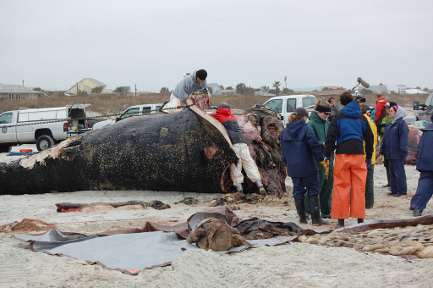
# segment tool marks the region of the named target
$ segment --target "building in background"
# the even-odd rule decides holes
[[[105,93],[107,92],[103,90],[106,89],[106,84],[103,83],[93,78],[85,78],[73,85],[65,94],[65,95],[70,96],[75,96],[79,94],[81,92],[91,93],[92,89],[98,87],[102,87],[102,92],[100,93]]]
[[[35,99],[45,94],[43,92],[39,91],[34,91],[33,88],[29,87],[25,87],[22,85],[12,85],[4,84],[0,83],[0,98],[9,98],[18,99],[22,98],[31,99]]]

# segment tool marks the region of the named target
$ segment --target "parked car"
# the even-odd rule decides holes
[[[57,143],[67,138],[73,134],[78,134],[90,131],[86,117],[86,108],[92,104],[84,103],[75,103],[77,104],[61,107],[30,109],[24,109],[9,111],[0,114],[0,152],[9,152],[12,145],[23,144],[31,144],[36,143],[37,151],[42,151],[52,147]]]
[[[158,103],[156,104],[145,104],[132,106],[126,109],[121,115],[116,118],[116,120],[111,120],[111,119],[103,121],[98,122],[93,125],[93,130],[99,129],[103,127],[111,125],[117,122],[130,117],[134,116],[150,114],[157,113],[159,112],[159,109],[162,105],[162,103]]]
[[[279,96],[273,97],[264,103],[265,106],[280,114],[281,118],[284,125],[288,123],[288,119],[289,115],[293,113],[295,109],[300,107],[304,108],[309,112],[313,111],[313,109],[316,103],[316,97],[313,95],[287,95],[285,96]]]
[[[431,116],[433,112],[433,93],[427,97],[427,98],[424,104],[419,104],[419,102],[414,102],[413,105],[413,109],[415,110],[416,114],[416,120],[419,121],[426,121],[426,123],[430,123],[431,121]]]

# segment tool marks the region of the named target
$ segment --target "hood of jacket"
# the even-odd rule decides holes
[[[403,118],[407,116],[407,112],[403,107],[399,106],[398,107],[394,117],[391,122],[391,123],[395,123],[398,119]]]
[[[378,98],[377,97],[377,102],[385,102],[386,103],[387,102],[385,97],[381,96]]]
[[[360,116],[362,113],[359,102],[353,101],[348,104],[341,109],[341,113],[349,117],[355,118]]]
[[[298,121],[292,122],[287,124],[287,132],[289,132],[285,134],[283,140],[295,140],[299,134],[306,126],[307,125],[305,121],[301,120],[302,121]]]

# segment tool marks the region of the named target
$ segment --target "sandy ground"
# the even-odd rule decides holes
[[[29,248],[29,244],[19,241],[4,233],[0,233],[0,287],[184,287],[344,287],[432,287],[433,269],[433,259],[424,259],[409,261],[399,257],[368,252],[361,253],[352,248],[340,247],[329,247],[300,243],[294,243],[271,247],[262,246],[239,253],[219,256],[215,253],[203,250],[187,251],[182,258],[173,262],[172,266],[145,270],[134,276],[92,265],[82,260],[33,252]],[[207,209],[210,200],[223,195],[191,193],[143,191],[82,191],[70,193],[56,193],[16,196],[4,195],[0,196],[0,226],[27,218],[35,219],[54,224],[61,231],[78,232],[88,234],[114,229],[130,227],[139,227],[146,221],[153,221],[165,224],[174,224],[185,221],[190,215]],[[381,187],[387,182],[383,165],[375,165],[375,208],[367,210],[366,221],[414,218],[409,208],[410,200],[416,190],[419,175],[414,166],[406,166],[408,186],[408,196],[397,198],[387,196],[388,189]],[[298,220],[293,200],[289,194],[281,199],[268,197],[260,204],[240,204],[240,209],[234,212],[242,219],[257,217],[273,221],[294,222]],[[170,209],[158,210],[151,208],[140,210],[119,209],[106,211],[62,213],[57,213],[55,204],[62,202],[84,203],[105,202],[121,202],[131,200],[147,201],[160,200],[171,205]],[[188,195],[197,198],[201,203],[194,205],[174,204]],[[0,153],[0,162],[8,162],[19,158]],[[433,208],[430,203],[422,215],[433,214]],[[14,147],[13,151],[26,148],[32,148],[36,151],[33,144],[19,147]],[[332,220],[324,229],[333,229],[337,220]],[[348,219],[345,226],[356,225],[356,219]],[[291,180],[286,178],[287,187],[291,192]],[[304,228],[312,228],[312,225],[300,225]],[[283,205],[288,200],[290,205]]]

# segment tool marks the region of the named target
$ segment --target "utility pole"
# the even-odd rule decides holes
[[[136,96],[137,88],[136,87],[136,83],[135,85],[135,89],[134,87],[135,92],[135,96]]]

